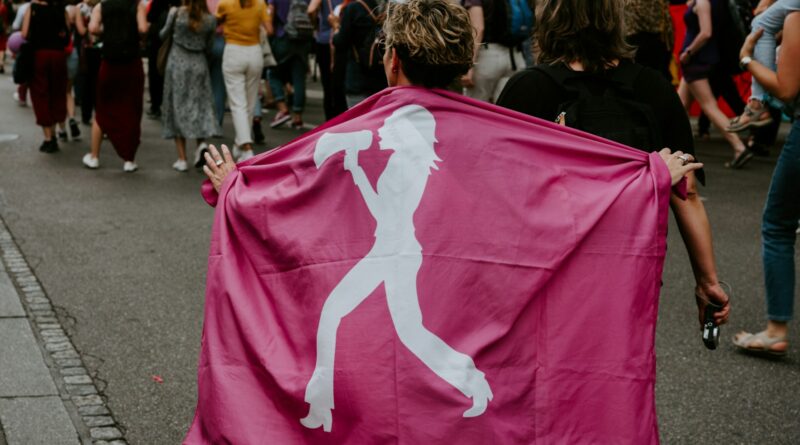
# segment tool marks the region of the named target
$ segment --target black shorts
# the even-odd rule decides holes
[[[682,65],[682,74],[687,82],[692,82],[698,80],[705,79],[709,78],[713,70],[713,64],[694,63],[690,63],[686,65]]]

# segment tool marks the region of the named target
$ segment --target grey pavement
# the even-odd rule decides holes
[[[33,331],[16,289],[4,266],[0,263],[0,340],[0,413],[0,440],[10,445],[72,445],[80,443],[79,436],[66,409]]]
[[[213,210],[204,203],[198,192],[203,177],[200,172],[176,173],[170,167],[176,156],[172,143],[161,139],[158,122],[144,120],[143,139],[137,160],[141,170],[131,175],[121,172],[122,163],[105,142],[99,171],[89,171],[80,165],[88,140],[60,144],[63,151],[49,156],[36,151],[41,139],[30,108],[18,108],[11,100],[12,86],[8,76],[0,76],[0,133],[18,133],[20,138],[0,143],[0,214],[56,311],[58,320],[78,353],[115,423],[129,444],[179,444],[191,421],[196,400],[196,368],[202,322],[205,269]],[[767,158],[756,158],[741,171],[729,171],[722,166],[732,155],[717,134],[710,141],[699,143],[698,154],[706,164],[708,184],[702,189],[712,226],[720,276],[734,289],[731,323],[723,327],[723,343],[718,351],[707,351],[702,345],[696,319],[691,268],[673,221],[670,226],[669,245],[657,330],[657,408],[662,443],[800,444],[800,335],[793,323],[789,356],[781,360],[763,360],[734,352],[728,338],[739,329],[758,330],[764,323],[764,295],[760,251],[760,215],[778,148]],[[260,152],[296,137],[299,133],[286,129],[272,130],[264,126],[268,144],[259,148]],[[319,94],[311,94],[305,122],[322,122]],[[229,143],[233,132],[227,119],[225,133]],[[608,279],[614,279],[614,271],[608,271]]]

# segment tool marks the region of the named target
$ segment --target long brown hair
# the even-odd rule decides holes
[[[635,52],[633,47],[627,44],[624,37],[624,17],[622,11],[622,0],[544,0],[540,11],[535,34],[535,41],[540,51],[539,62],[548,64],[565,63],[580,61],[587,72],[601,72],[612,65],[615,59],[632,59]]]
[[[189,19],[189,27],[191,31],[198,32],[203,23],[204,18],[209,12],[207,5],[205,0],[184,0],[184,5],[188,11]]]

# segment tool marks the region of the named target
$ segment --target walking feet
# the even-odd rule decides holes
[[[733,339],[733,343],[736,348],[741,351],[758,355],[763,355],[777,357],[785,356],[788,348],[788,343],[785,336],[772,337],[768,335],[767,330],[754,334],[742,331],[735,335]]]
[[[270,125],[271,128],[277,128],[288,122],[292,119],[290,113],[287,111],[279,111],[275,116],[271,122]]]
[[[748,148],[746,148],[740,152],[730,161],[725,164],[725,168],[738,169],[742,168],[745,164],[751,160],[754,155],[754,152]]]
[[[261,118],[254,118],[252,122],[252,129],[254,141],[256,144],[260,144],[265,141],[265,137],[262,130],[261,123]]]
[[[79,127],[77,123],[74,119],[70,118],[69,121],[69,126],[71,138],[74,140],[76,140],[80,138],[81,132]]]
[[[99,168],[99,159],[95,157],[94,157],[89,153],[88,153],[82,158],[82,162],[84,166],[90,169],[95,169]]]
[[[488,404],[493,398],[493,394],[490,387],[483,374],[484,373],[480,373],[480,377],[477,381],[474,388],[471,388],[471,394],[467,395],[473,400],[473,406],[463,413],[463,417],[468,418],[477,417],[484,413],[487,408]]]
[[[56,139],[54,137],[53,139],[44,141],[39,148],[40,151],[46,153],[54,153],[59,151],[59,147]]]
[[[307,428],[311,429],[315,429],[321,426],[323,427],[323,431],[330,432],[332,428],[332,409],[328,408],[321,408],[312,404],[310,407],[308,415],[304,418],[300,419],[301,424]]]
[[[195,152],[194,157],[194,164],[195,168],[201,168],[205,163],[204,155],[208,150],[208,144],[202,141],[198,146]]]
[[[182,159],[178,159],[172,166],[173,169],[179,172],[186,172],[188,169],[188,165],[186,160]]]

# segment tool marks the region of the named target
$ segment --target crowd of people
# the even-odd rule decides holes
[[[15,59],[16,100],[23,106],[29,94],[43,136],[42,153],[58,151],[58,139],[76,139],[82,134],[75,116],[78,103],[82,123],[91,126],[90,152],[83,157],[83,165],[96,170],[104,136],[124,161],[124,171],[135,172],[144,106],[145,74],[142,59],[147,57],[148,117],[161,120],[164,138],[174,140],[178,157],[172,168],[183,173],[192,165],[205,168],[210,177],[226,168],[206,140],[222,136],[225,111],[229,107],[235,134],[231,160],[242,161],[254,156],[254,145],[265,142],[261,124],[263,103],[271,102],[276,110],[269,126],[302,129],[308,77],[312,58],[321,77],[325,119],[332,119],[381,89],[398,84],[395,56],[407,70],[417,55],[403,53],[402,47],[389,49],[383,35],[388,3],[378,0],[213,0],[87,0],[75,5],[59,0],[35,0],[17,5],[5,0],[0,3],[0,53],[5,57],[7,43]],[[771,0],[726,2],[717,0],[662,1],[642,0],[462,0],[473,38],[462,70],[436,67],[446,79],[410,79],[408,83],[447,89],[535,116],[588,131],[649,152],[668,146],[692,157],[695,143],[687,112],[695,101],[702,109],[698,138],[713,124],[729,143],[734,154],[726,166],[740,169],[754,156],[767,154],[783,116],[798,117],[797,97],[800,81],[798,29],[800,0]],[[742,349],[780,355],[786,351],[786,323],[792,316],[795,232],[800,216],[797,150],[799,129],[796,121],[778,162],[763,220],[764,256],[769,311],[766,331],[738,335],[734,343]],[[727,296],[717,280],[709,222],[695,183],[704,181],[703,169],[688,173],[688,200],[673,198],[672,205],[695,273],[698,307],[712,301],[725,307],[717,313],[721,321],[727,317]],[[669,3],[686,3],[685,30],[678,57],[672,57],[675,35]],[[746,103],[736,89],[732,76],[745,71],[753,75],[752,92]],[[591,118],[599,106],[605,114],[615,106],[618,117],[610,122]],[[717,104],[721,96],[738,115],[730,120]],[[192,161],[187,154],[187,138],[196,140]]]

